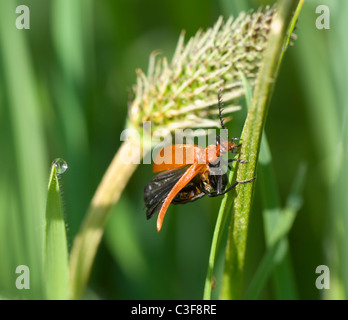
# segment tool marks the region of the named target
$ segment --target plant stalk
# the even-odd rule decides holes
[[[288,27],[292,17],[292,13],[298,1],[294,0],[284,0],[279,2],[277,13],[272,21],[268,44],[257,80],[250,108],[243,131],[242,136],[243,144],[241,149],[241,153],[248,163],[238,166],[237,181],[247,180],[256,176],[256,168],[262,135],[262,131],[264,127],[269,105],[278,71],[279,62],[281,58],[284,47],[284,41]],[[226,257],[221,296],[222,299],[240,299],[242,295],[242,288],[248,225],[253,192],[255,182],[239,185],[236,189],[237,194],[234,201],[226,251]]]
[[[79,232],[74,241],[70,257],[70,282],[69,295],[71,299],[80,299],[87,285],[94,259],[104,231],[104,227],[110,211],[117,202],[123,190],[136,168],[142,156],[142,147],[136,139],[131,137],[123,143],[114,157],[105,174],[92,200],[83,223]]]

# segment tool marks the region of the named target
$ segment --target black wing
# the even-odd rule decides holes
[[[161,172],[154,177],[151,182],[146,185],[144,189],[144,196],[145,206],[147,211],[146,213],[147,219],[150,219],[153,215],[159,211],[168,195],[171,190],[178,181],[186,171],[191,165],[186,165],[181,167]],[[199,190],[199,177],[196,177],[187,184],[178,194],[173,200],[172,203],[175,204],[184,203],[198,199],[205,195],[204,193]]]

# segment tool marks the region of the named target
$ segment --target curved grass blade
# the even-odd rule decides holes
[[[284,40],[286,37],[286,32],[293,31],[288,28],[293,17],[292,13],[299,1],[289,0],[279,1],[279,8],[276,16],[272,22],[268,45],[258,77],[250,107],[242,135],[243,141],[241,152],[249,162],[239,167],[236,180],[241,181],[255,177],[257,161],[261,142],[262,133],[268,111],[269,104],[274,88],[275,80],[277,76],[280,62],[284,49]],[[226,252],[225,266],[221,296],[222,299],[241,299],[248,226],[253,194],[255,182],[238,186],[236,191],[237,195],[234,194],[226,196],[235,196]]]
[[[233,200],[233,196],[227,194],[224,198],[221,205],[216,224],[213,236],[211,249],[209,258],[209,262],[207,274],[205,282],[204,294],[203,299],[211,299],[211,285],[213,273],[214,266],[217,254],[217,249],[222,236],[227,219],[229,215],[228,213]],[[288,35],[282,47],[284,49],[289,42],[290,36],[293,30],[299,11],[301,8],[303,1],[300,0],[298,7],[288,30]],[[242,73],[241,78],[244,85],[246,102],[249,107],[250,101],[251,91],[246,79]],[[275,73],[276,75],[284,52],[285,50],[281,50],[280,57],[277,64],[275,68]],[[235,179],[235,172],[237,171],[233,170],[230,178],[232,178],[230,181]],[[233,228],[233,221],[231,221],[231,228]],[[261,134],[260,137],[261,140]]]
[[[259,180],[261,185],[261,194],[263,205],[263,215],[264,229],[266,244],[269,249],[273,244],[271,241],[274,231],[277,230],[279,222],[283,217],[274,170],[273,169],[271,152],[268,143],[266,134],[264,131],[261,142],[258,169]],[[274,271],[273,282],[275,293],[275,297],[278,299],[289,299],[293,300],[297,298],[294,278],[292,272],[290,257],[288,254],[288,241],[285,235],[275,250],[275,254],[277,254],[278,250],[284,253],[279,259]],[[246,78],[243,73],[240,74],[246,93],[246,104],[249,110],[252,93],[251,88]],[[263,286],[259,286],[261,291]]]

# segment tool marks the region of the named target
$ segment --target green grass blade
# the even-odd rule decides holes
[[[44,246],[44,229],[45,203],[46,193],[45,188],[47,176],[44,169],[47,163],[47,152],[45,144],[44,123],[41,112],[41,105],[38,93],[38,85],[29,46],[30,30],[17,29],[15,25],[17,1],[12,0],[0,1],[0,45],[1,49],[0,58],[1,87],[2,107],[2,131],[3,135],[2,139],[6,141],[0,148],[2,166],[7,169],[0,174],[1,184],[8,187],[7,193],[10,197],[6,199],[4,206],[3,228],[7,231],[1,238],[5,247],[4,251],[0,250],[0,257],[2,265],[0,278],[9,278],[14,273],[17,266],[22,264],[28,266],[30,271],[30,290],[17,290],[12,281],[9,290],[22,297],[33,298],[42,297],[42,261]],[[5,273],[8,267],[11,273]]]
[[[280,198],[278,192],[278,188],[272,163],[272,157],[265,132],[263,132],[263,136],[261,142],[258,169],[258,175],[260,183],[261,194],[263,205],[263,214],[264,230],[266,242],[266,246],[269,247],[272,245],[271,238],[277,227],[277,224],[281,218],[281,210]],[[285,248],[285,253],[275,267],[273,278],[273,283],[275,291],[275,295],[277,299],[296,299],[297,297],[295,285],[295,280],[291,271],[292,269],[290,257],[287,253],[288,245],[288,240],[284,238],[280,244],[281,248],[279,249]],[[243,73],[240,74],[245,91],[246,105],[249,110],[252,95],[252,91],[247,79],[246,78]]]
[[[222,202],[214,231],[209,259],[208,271],[205,282],[204,295],[204,299],[211,299],[211,284],[213,273],[214,266],[217,254],[217,251],[222,235],[228,216],[229,209],[232,202],[232,198],[225,197]],[[251,99],[251,89],[244,75],[241,72],[241,78],[244,85],[246,102],[247,106],[249,107]],[[294,21],[290,26],[290,31],[289,35],[286,40],[286,45],[288,44],[288,40],[295,24],[294,25]],[[296,14],[294,19],[297,19],[299,8]],[[300,3],[299,7],[300,9],[301,5]],[[279,69],[279,62],[278,67]]]
[[[292,17],[292,13],[298,1],[285,1],[279,1],[278,13],[272,22],[268,45],[258,77],[251,105],[242,134],[243,142],[241,152],[248,162],[242,166],[238,166],[237,180],[241,181],[249,179],[255,176],[257,160],[261,141],[262,133],[268,110],[269,102],[271,98],[279,65],[279,61],[282,55],[285,36]],[[233,210],[228,239],[221,297],[223,299],[237,299],[241,298],[243,274],[249,217],[252,199],[254,183],[247,183],[237,187]],[[228,196],[234,196],[231,192]]]
[[[299,168],[297,175],[294,182],[292,190],[288,198],[286,208],[280,212],[269,239],[270,244],[253,278],[246,294],[246,299],[257,299],[266,283],[273,269],[280,265],[281,265],[280,270],[287,273],[292,278],[289,267],[285,264],[287,260],[284,260],[288,251],[288,246],[287,235],[291,229],[294,221],[302,203],[302,196],[301,196],[306,174],[306,167],[302,165]],[[285,291],[289,289],[294,291],[293,282],[291,279],[282,279],[282,285],[287,287],[284,290]],[[290,293],[286,293],[287,296]]]
[[[323,291],[323,298],[338,299],[348,299],[348,246],[347,242],[348,222],[348,199],[347,195],[348,183],[348,169],[347,165],[348,159],[348,110],[347,77],[348,67],[347,58],[348,48],[346,32],[348,25],[347,21],[348,5],[347,1],[338,1],[331,4],[329,8],[332,22],[331,26],[335,25],[335,31],[327,37],[329,41],[327,50],[329,55],[329,65],[333,72],[333,76],[327,79],[334,85],[330,87],[332,96],[336,98],[336,109],[331,105],[324,106],[332,113],[331,117],[338,116],[339,127],[339,137],[331,143],[334,148],[333,152],[327,160],[327,165],[336,172],[327,178],[334,181],[333,185],[329,185],[330,201],[330,212],[331,236],[329,242],[329,246],[326,247],[326,253],[331,275],[331,281],[330,290]],[[332,110],[337,109],[337,114]],[[334,132],[334,128],[329,128]],[[331,172],[326,173],[328,176]]]
[[[53,163],[49,180],[46,211],[45,256],[46,295],[47,299],[68,299],[68,258],[67,241],[65,225],[62,208],[61,199],[61,195],[58,176],[59,168],[55,163]]]
[[[214,230],[209,258],[207,276],[206,274],[203,300],[210,300],[212,291],[212,281],[214,268],[217,257],[219,247],[228,218],[232,202],[230,198],[224,197],[221,203],[216,223]]]
[[[328,195],[327,220],[326,236],[324,249],[326,256],[325,264],[330,267],[330,276],[331,280],[330,289],[321,291],[322,297],[326,299],[347,299],[348,287],[348,250],[346,237],[348,224],[347,215],[346,195],[347,185],[347,156],[344,160],[344,154],[348,149],[345,125],[347,118],[347,94],[346,86],[347,66],[347,56],[348,48],[346,38],[347,19],[346,19],[348,8],[346,1],[327,1],[330,11],[331,30],[318,30],[310,19],[301,19],[301,27],[298,31],[298,38],[296,48],[299,77],[306,102],[306,112],[310,117],[310,128],[314,146],[321,160],[318,170],[323,180],[323,185]],[[316,2],[306,1],[303,10],[304,16],[311,17],[316,9]],[[318,195],[311,196],[315,199]]]
[[[246,299],[256,299],[258,298],[270,275],[275,266],[283,260],[288,249],[288,242],[284,240],[291,228],[296,215],[296,213],[292,210],[284,210],[276,226],[276,228],[280,230],[274,239],[273,244],[267,249],[266,253],[259,266],[252,281],[248,290],[246,294]]]
[[[280,206],[280,201],[272,164],[272,159],[266,136],[264,136],[261,144],[259,164],[258,170],[260,179],[261,189],[261,194],[264,208],[263,209],[264,233],[265,233],[266,245],[269,248],[274,246],[272,239],[273,233],[278,227],[279,220],[282,220],[282,210]],[[288,240],[285,234],[279,245],[286,249],[280,261],[276,264],[273,276],[273,282],[275,293],[275,297],[278,299],[297,299],[295,280],[292,271],[291,259],[288,253]]]

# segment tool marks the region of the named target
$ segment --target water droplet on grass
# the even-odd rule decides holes
[[[54,160],[53,165],[57,168],[56,171],[57,169],[57,174],[63,174],[68,168],[68,166],[65,160],[61,158],[58,158]]]

